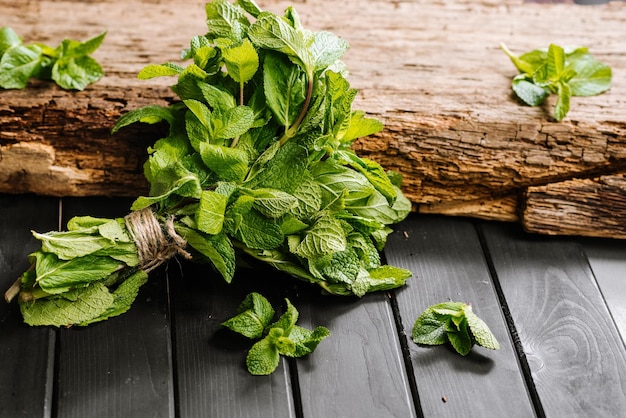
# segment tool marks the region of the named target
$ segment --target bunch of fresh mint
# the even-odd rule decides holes
[[[11,27],[1,27],[0,32],[0,87],[7,89],[24,89],[31,78],[55,81],[60,87],[70,90],[83,90],[89,85],[99,80],[103,75],[103,71],[99,63],[88,55],[98,48],[104,39],[106,32],[84,42],[67,39],[63,40],[59,46],[55,48],[39,43],[24,45],[19,35]]]
[[[178,79],[172,88],[181,100],[168,107],[150,106],[132,111],[119,119],[114,131],[136,122],[154,123],[167,122],[170,132],[151,147],[144,174],[150,183],[150,196],[139,197],[132,206],[132,211],[150,210],[170,237],[182,238],[194,260],[210,265],[229,283],[232,279],[241,256],[262,261],[298,279],[318,285],[329,294],[361,296],[372,291],[401,287],[412,273],[404,269],[381,264],[380,253],[391,230],[390,225],[407,217],[412,205],[400,190],[401,175],[385,171],[377,162],[357,156],[351,147],[354,140],[380,131],[382,124],[351,107],[357,93],[346,80],[347,71],[340,59],[349,47],[345,41],[329,32],[305,30],[294,8],[288,7],[283,16],[260,10],[252,0],[214,0],[206,5],[208,33],[194,37],[182,57],[192,61],[185,67],[172,63],[147,66],[138,77],[174,76]],[[137,246],[124,220],[81,218],[69,222],[68,231],[36,235],[43,247],[32,255],[33,269],[26,272],[9,296],[21,291],[20,304],[25,320],[31,324],[71,325],[91,323],[127,310],[145,274],[136,256]]]
[[[570,108],[570,97],[575,96],[591,96],[600,94],[608,90],[611,84],[612,72],[610,66],[596,60],[585,47],[564,48],[550,43],[549,49],[537,49],[516,57],[505,45],[501,43],[501,48],[509,57],[520,73],[512,80],[512,88],[516,95],[525,103],[531,106],[537,106],[542,104],[550,94],[554,93],[558,96],[554,110],[554,118],[560,122],[567,114]]]

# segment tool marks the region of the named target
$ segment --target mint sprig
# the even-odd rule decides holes
[[[445,302],[430,306],[415,321],[412,332],[412,338],[415,343],[429,345],[441,345],[449,342],[458,353],[464,356],[470,352],[474,344],[494,350],[500,347],[498,342],[484,321],[472,312],[471,305],[459,302]]]
[[[557,99],[554,110],[554,118],[559,121],[565,118],[570,109],[570,97],[575,96],[591,96],[600,94],[608,90],[611,85],[612,71],[609,66],[595,59],[585,47],[575,47],[565,48],[552,44],[546,49],[538,49],[518,56],[513,53],[502,43],[501,48],[509,57],[520,73],[512,79],[512,88],[515,93],[522,101],[530,106],[537,106],[542,104],[550,94],[557,94]]]
[[[289,300],[285,299],[287,309],[276,322],[271,323],[275,312],[268,300],[260,294],[254,292],[248,294],[237,310],[238,314],[224,322],[222,325],[248,338],[259,340],[252,346],[247,355],[246,360],[247,370],[254,375],[269,375],[277,369],[280,359],[280,355],[296,358],[304,356],[313,352],[321,341],[330,335],[329,329],[319,325],[314,331],[296,325],[299,313]]]
[[[38,43],[24,45],[20,36],[11,27],[1,27],[0,32],[0,87],[7,89],[24,89],[31,78],[54,81],[62,88],[69,90],[83,90],[89,85],[99,80],[104,74],[100,64],[90,56],[100,45],[104,39],[106,32],[84,42],[67,39],[63,40],[59,46],[54,48]]]

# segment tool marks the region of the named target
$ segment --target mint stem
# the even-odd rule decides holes
[[[284,145],[287,141],[295,135],[299,127],[307,113],[312,98],[313,88],[313,76],[312,72],[308,71],[307,74],[307,92],[304,104],[296,120],[292,126],[287,130],[280,140],[280,146]]]

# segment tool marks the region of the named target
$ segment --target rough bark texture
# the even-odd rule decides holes
[[[538,232],[617,237],[626,238],[624,229],[626,190],[623,179],[626,162],[626,88],[622,77],[626,64],[626,1],[596,6],[579,6],[571,4],[531,4],[520,1],[403,1],[311,0],[304,2],[258,1],[260,6],[278,13],[292,3],[307,28],[332,31],[346,39],[351,47],[344,60],[351,72],[350,82],[360,91],[355,106],[382,120],[386,128],[381,134],[356,142],[356,151],[404,174],[404,190],[420,212],[462,215],[521,222],[527,229]],[[94,56],[102,63],[107,76],[81,93],[67,93],[48,83],[36,82],[23,91],[0,91],[0,192],[32,192],[55,195],[92,195],[135,196],[146,191],[141,167],[148,147],[159,135],[158,127],[136,126],[112,136],[108,133],[120,114],[147,104],[166,104],[176,99],[167,86],[174,80],[162,79],[139,81],[135,76],[145,64],[175,61],[192,36],[205,32],[203,1],[106,0],[97,2],[4,0],[0,6],[5,25],[13,27],[28,42],[59,43],[63,38],[86,39],[108,29],[106,40]],[[571,111],[562,123],[551,118],[553,100],[537,109],[521,105],[511,94],[510,81],[517,71],[498,47],[502,41],[518,54],[553,43],[587,46],[596,58],[612,66],[614,77],[612,90],[597,97],[573,98]],[[611,199],[590,193],[607,188]]]

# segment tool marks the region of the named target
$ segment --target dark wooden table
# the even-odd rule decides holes
[[[395,228],[384,253],[388,262],[411,270],[415,274],[406,287],[395,292],[371,294],[361,299],[329,297],[281,275],[265,271],[241,271],[229,286],[206,267],[174,261],[154,272],[129,313],[90,327],[65,329],[32,328],[22,324],[17,305],[0,303],[0,417],[321,417],[624,417],[626,404],[626,241],[542,237],[525,234],[516,226],[461,219],[414,215]],[[311,356],[295,361],[282,360],[277,371],[269,377],[249,376],[243,360],[250,344],[220,326],[249,291],[259,291],[276,304],[288,296],[300,312],[300,323],[305,326],[325,325],[333,333]],[[29,230],[53,231],[74,215],[125,216],[130,200],[100,198],[62,199],[24,195],[0,195],[0,284],[4,291],[27,266],[26,255],[38,247]],[[414,344],[409,337],[414,320],[428,305],[448,300],[471,302],[476,313],[487,322],[502,346],[497,352],[476,348],[465,358],[446,347],[425,347]]]

